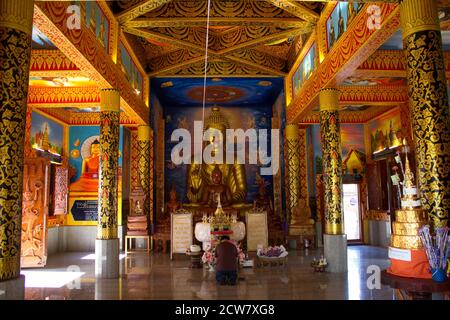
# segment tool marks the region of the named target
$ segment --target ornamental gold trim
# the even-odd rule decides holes
[[[23,32],[27,34],[27,35],[31,35],[32,31],[33,17],[34,5],[34,1],[26,0],[0,0],[0,27],[12,28]]]
[[[138,135],[137,140],[140,141],[148,141],[150,140],[150,136],[151,128],[150,126],[138,126]]]
[[[102,89],[100,92],[100,109],[102,112],[107,111],[116,112],[120,112],[120,95],[118,90],[114,89]]]
[[[427,223],[428,221],[428,214],[422,209],[415,209],[411,210],[397,210],[395,213],[396,220],[397,222],[406,223]]]
[[[426,222],[415,223],[411,223],[393,222],[393,233],[394,235],[413,236],[418,236],[419,234],[419,230],[422,226],[426,225]]]
[[[421,249],[423,246],[421,241],[420,236],[399,235],[392,235],[391,238],[391,247],[393,247],[403,249]]]
[[[329,223],[327,222],[325,225],[325,234],[332,235],[340,235],[344,234],[344,228],[343,224],[339,224]]]
[[[20,253],[15,256],[11,257],[0,257],[0,281],[3,281],[13,279],[19,277],[20,271]]]
[[[327,111],[325,110],[332,111],[339,110],[339,101],[340,91],[334,88],[326,88],[328,89],[323,89],[319,92],[319,96],[320,110],[323,111]]]
[[[298,139],[299,137],[299,128],[297,124],[288,124],[286,127],[286,139]]]
[[[400,7],[401,9],[401,16],[402,34],[404,39],[413,34],[421,31],[432,30],[439,31],[441,30],[438,15],[438,8],[437,10],[436,0],[402,0]]]

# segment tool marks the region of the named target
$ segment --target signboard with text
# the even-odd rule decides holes
[[[268,247],[268,235],[267,220],[267,216],[266,212],[257,213],[249,212],[246,214],[247,236],[247,251],[256,251],[259,246]]]
[[[184,254],[190,247],[193,243],[193,220],[192,213],[181,213],[177,214],[171,214],[171,260],[174,253],[180,253]]]

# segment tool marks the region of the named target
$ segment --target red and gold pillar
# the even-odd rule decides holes
[[[335,89],[325,89],[320,92],[320,117],[321,135],[323,159],[323,174],[325,190],[325,203],[326,207],[325,214],[325,234],[339,235],[344,233],[341,202],[342,186],[342,170],[341,147],[340,133],[339,112],[339,91]]]
[[[24,280],[20,276],[21,232],[22,198],[22,182],[24,155],[24,142],[26,115],[29,72],[31,49],[31,41],[34,0],[0,0],[0,83],[1,87],[0,102],[0,112],[1,116],[0,127],[0,252],[0,291],[4,291],[2,298],[21,299],[24,295]]]
[[[344,232],[344,225],[342,209],[342,164],[339,113],[339,90],[332,88],[328,88],[320,91],[320,125],[322,148],[325,213],[324,253],[329,263],[328,271],[333,272],[347,272],[347,241]]]
[[[287,220],[289,227],[294,209],[298,205],[300,194],[300,147],[299,126],[296,124],[288,124],[285,129],[285,138],[286,157],[285,162],[287,166],[286,174],[287,176],[287,182],[286,186],[287,194],[286,200],[287,202],[287,214],[288,212]]]
[[[401,18],[408,82],[409,98],[417,163],[419,187],[423,208],[428,212],[430,221],[436,226],[444,226],[448,224],[450,205],[450,132],[449,100],[447,88],[441,33],[436,0],[402,0],[401,5]]]
[[[143,125],[138,127],[138,135],[137,139],[138,143],[138,157],[139,179],[141,187],[145,195],[144,206],[144,212],[147,217],[149,222],[152,223],[153,212],[152,207],[151,182],[151,137],[152,131],[150,126]]]
[[[103,89],[100,93],[100,152],[99,175],[98,202],[98,229],[96,243],[96,257],[95,272],[97,277],[104,278],[115,278],[119,277],[119,250],[118,227],[118,169],[119,149],[120,127],[120,97],[119,92],[115,89]]]

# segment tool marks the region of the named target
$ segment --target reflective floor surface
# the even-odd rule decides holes
[[[314,257],[319,258],[322,253],[321,249],[313,250],[289,251],[287,266],[271,266],[241,269],[239,275],[239,283],[235,286],[218,286],[215,281],[215,273],[206,269],[190,269],[190,258],[182,255],[171,260],[168,254],[145,254],[121,255],[121,278],[112,280],[96,279],[94,275],[94,255],[90,253],[67,253],[50,256],[46,267],[39,269],[23,269],[22,273],[26,276],[26,299],[45,299],[49,300],[66,299],[140,299],[189,300],[193,299],[244,300],[250,299],[265,300],[272,299],[293,300],[348,299],[352,300],[367,299],[394,299],[394,291],[383,284],[378,290],[376,277],[370,277],[378,270],[385,270],[388,266],[387,249],[367,246],[349,246],[348,251],[348,273],[343,274],[321,273],[314,273],[310,265]]]

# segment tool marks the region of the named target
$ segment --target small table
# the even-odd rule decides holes
[[[432,300],[432,293],[442,293],[450,291],[450,280],[441,283],[430,279],[423,279],[409,278],[397,276],[388,273],[386,270],[381,272],[381,283],[389,286],[395,289],[400,290],[401,293],[405,292],[412,300]]]
[[[145,252],[149,252],[151,248],[151,245],[150,236],[140,235],[133,236],[127,235],[125,237],[126,244],[125,245],[125,254],[127,255],[128,253]],[[133,248],[133,239],[142,239],[146,240],[147,245],[145,249],[141,249]]]
[[[202,268],[201,257],[203,253],[201,251],[199,252],[195,252],[187,251],[186,254],[188,256],[190,256],[191,260],[191,268]]]

